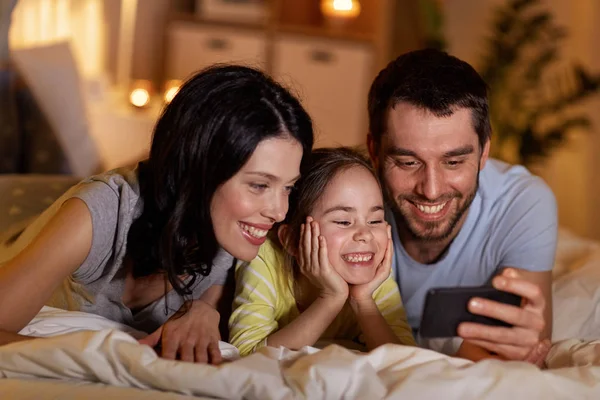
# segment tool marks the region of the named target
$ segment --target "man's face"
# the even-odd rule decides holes
[[[471,109],[459,108],[449,117],[437,117],[430,112],[406,103],[400,103],[388,112],[386,130],[377,153],[370,142],[371,155],[375,160],[389,198],[393,201],[396,217],[402,220],[399,228],[420,241],[441,241],[454,238],[462,225],[466,216],[466,212],[474,198],[478,187],[478,173],[485,164],[489,149],[489,140],[481,152],[477,135],[473,126]]]

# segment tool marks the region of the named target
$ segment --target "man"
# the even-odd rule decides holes
[[[398,282],[411,326],[417,333],[426,294],[433,287],[494,285],[498,289],[521,295],[524,301],[520,308],[482,299],[471,299],[468,306],[471,312],[510,322],[512,329],[462,322],[457,333],[464,339],[457,354],[476,360],[489,357],[529,361],[540,364],[548,350],[552,324],[551,277],[557,238],[557,213],[555,199],[551,191],[541,179],[533,176],[524,168],[489,159],[491,127],[489,117],[486,84],[470,65],[443,52],[427,49],[404,54],[383,69],[373,83],[369,95],[369,153],[382,179],[391,210],[387,218],[393,229],[395,276]]]

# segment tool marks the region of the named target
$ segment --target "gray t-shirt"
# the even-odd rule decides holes
[[[31,225],[26,230],[11,247],[12,256],[24,248],[56,213],[65,201],[72,198],[78,198],[85,202],[91,214],[93,229],[93,237],[90,252],[81,266],[63,282],[46,304],[50,306],[93,313],[150,333],[159,327],[183,305],[184,300],[173,290],[134,314],[122,301],[126,272],[124,266],[127,244],[127,235],[132,222],[142,214],[143,202],[140,197],[137,176],[137,170],[119,169],[85,179],[70,189],[62,196]],[[233,257],[225,251],[221,249],[215,259],[209,277],[199,277],[192,287],[191,299],[197,299],[212,285],[221,285],[225,283],[228,271],[234,261]],[[0,257],[0,264],[10,258]]]

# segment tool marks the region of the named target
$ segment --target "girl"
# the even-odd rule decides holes
[[[257,258],[236,268],[236,293],[233,312],[230,319],[230,342],[246,355],[265,345],[295,349],[314,345],[319,339],[340,341],[351,340],[371,350],[385,343],[415,344],[414,340],[403,309],[397,284],[390,276],[392,253],[391,232],[384,219],[383,199],[378,179],[366,160],[355,152],[346,148],[317,150],[312,153],[308,170],[298,183],[288,219],[278,230],[278,240],[269,241],[261,247]]]
[[[86,179],[68,191],[19,237],[8,254],[0,254],[0,296],[0,330],[4,331],[0,343],[27,338],[16,335],[44,305],[95,313],[151,334],[140,342],[153,346],[161,344],[163,357],[194,361],[219,363],[219,314],[215,309],[225,278],[234,258],[252,261],[272,224],[283,220],[287,212],[289,192],[300,173],[301,158],[313,147],[312,121],[295,97],[260,71],[240,66],[217,66],[203,71],[190,79],[166,108],[156,125],[149,159],[133,170],[116,170]]]

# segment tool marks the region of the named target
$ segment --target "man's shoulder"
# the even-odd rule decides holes
[[[479,188],[479,192],[485,202],[491,206],[509,206],[513,204],[517,201],[523,205],[540,202],[551,203],[555,201],[553,192],[543,179],[531,173],[528,169],[521,165],[513,165],[494,159],[489,159],[485,168],[480,172]]]

